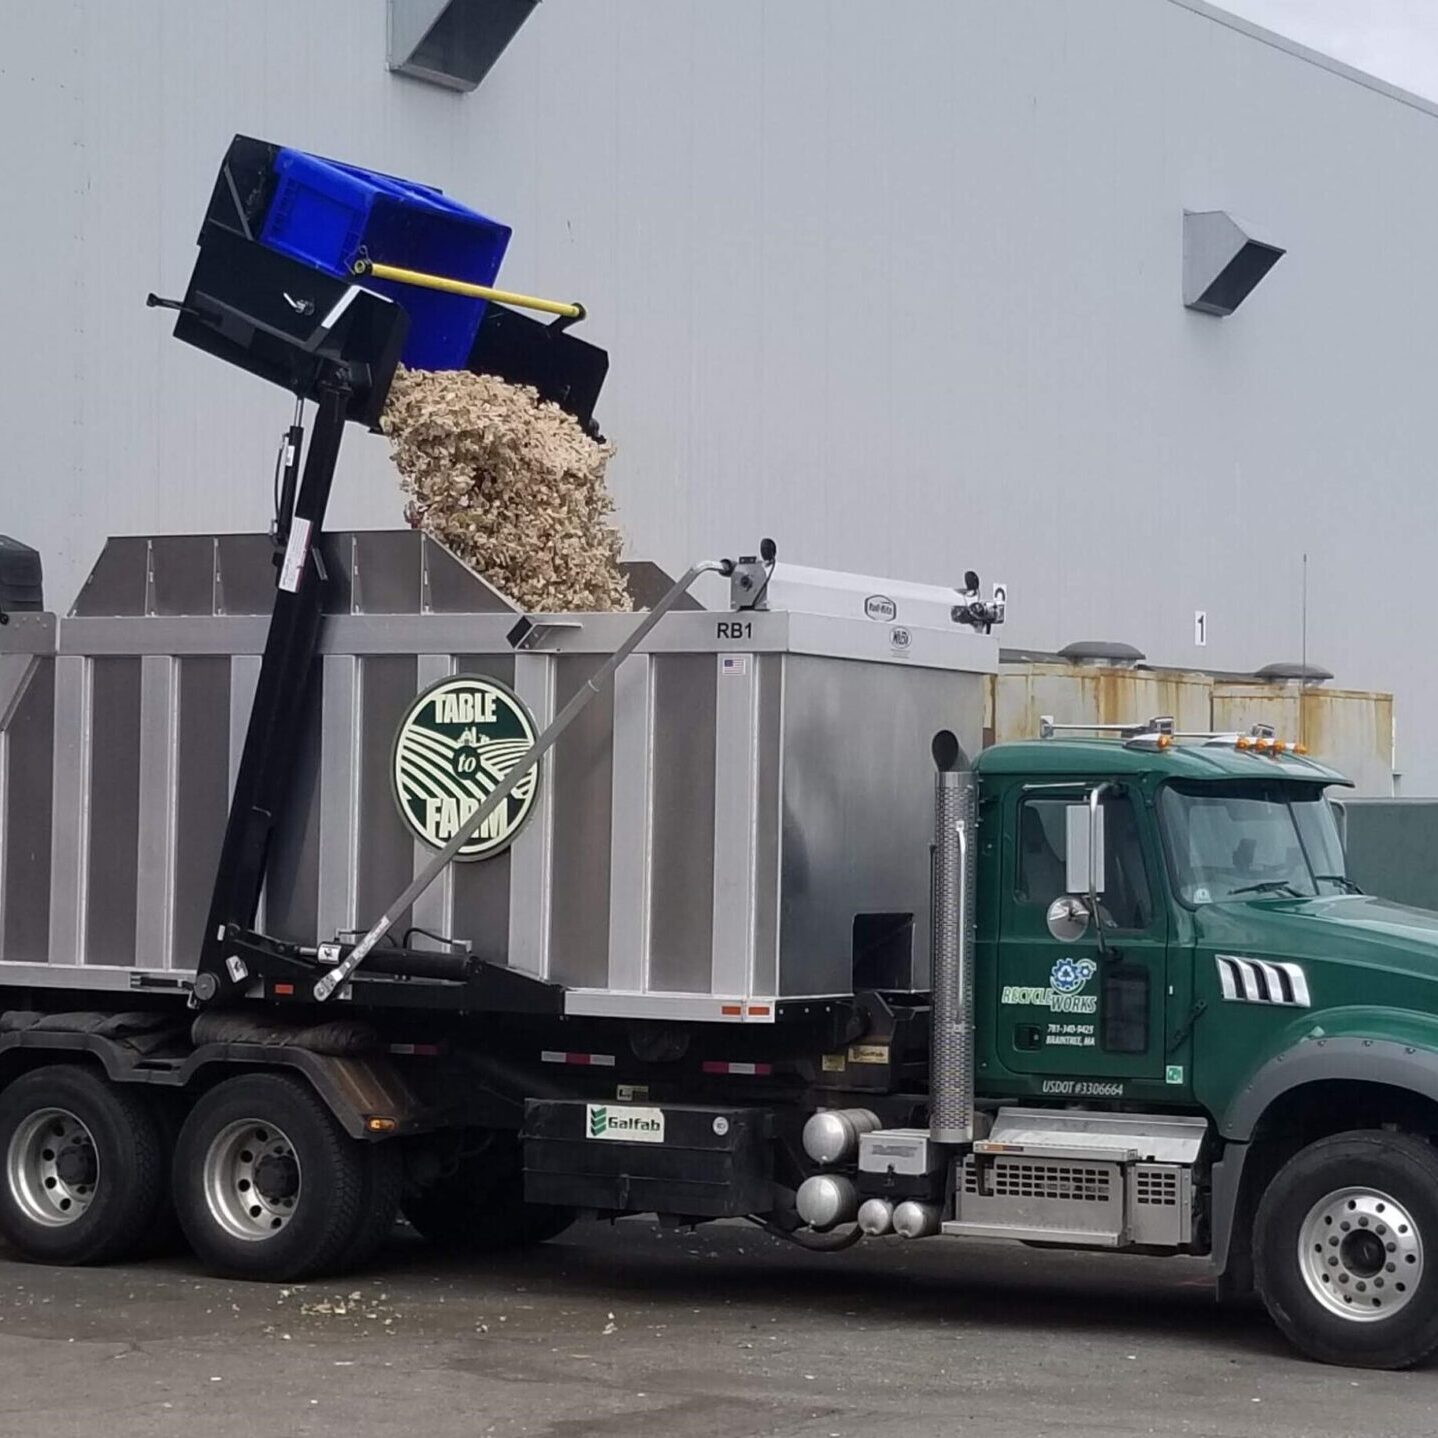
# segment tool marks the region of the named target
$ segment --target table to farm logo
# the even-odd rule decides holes
[[[393,754],[391,781],[398,806],[406,822],[423,841],[437,848],[444,847],[500,783],[535,740],[535,724],[521,700],[503,684],[481,676],[458,676],[439,682],[417,697],[398,727]],[[502,851],[514,838],[531,810],[537,789],[538,765],[531,769],[456,856],[464,860],[483,859]]]

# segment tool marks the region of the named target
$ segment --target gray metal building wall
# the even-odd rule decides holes
[[[1158,662],[1244,669],[1298,653],[1300,553],[1311,554],[1310,651],[1348,685],[1396,690],[1406,793],[1438,792],[1438,756],[1417,740],[1438,697],[1438,670],[1420,639],[1437,518],[1433,256],[1438,253],[1438,111],[1186,0],[545,0],[476,94],[458,95],[386,73],[384,0],[52,0],[4,6],[0,72],[0,247],[7,269],[0,367],[0,527],[43,548],[55,603],[67,603],[107,534],[264,527],[275,441],[289,414],[285,396],[174,343],[144,293],[181,291],[213,172],[232,132],[244,131],[437,183],[516,227],[503,283],[587,301],[587,333],[614,356],[601,417],[621,449],[612,471],[632,552],[674,566],[699,553],[747,549],[769,532],[793,560],[943,582],[972,566],[1013,586],[1008,643],[1050,648],[1081,636],[1126,639]],[[1180,306],[1180,234],[1183,209],[1225,208],[1259,225],[1290,251],[1237,314],[1221,321]],[[338,485],[337,526],[393,525],[400,505],[380,439],[353,436]],[[1208,611],[1209,647],[1193,648],[1194,610]]]

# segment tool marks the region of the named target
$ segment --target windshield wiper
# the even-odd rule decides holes
[[[1276,879],[1262,881],[1230,890],[1229,897],[1250,893],[1284,893],[1292,897],[1307,897],[1289,881]]]
[[[1333,874],[1315,874],[1315,880],[1331,882],[1339,885],[1346,894],[1362,894],[1365,892],[1355,882],[1343,875]]]

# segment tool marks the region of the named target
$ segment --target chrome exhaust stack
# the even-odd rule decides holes
[[[973,1021],[977,783],[970,761],[954,733],[943,729],[933,737],[932,752],[937,771],[935,791],[935,831],[932,890],[930,1138],[936,1143],[959,1144],[973,1141],[975,1068]]]

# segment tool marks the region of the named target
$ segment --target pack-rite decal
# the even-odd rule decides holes
[[[420,839],[436,848],[442,848],[506,776],[535,739],[535,724],[522,702],[505,685],[481,676],[456,676],[436,683],[413,702],[399,726],[394,746],[391,779],[400,814]],[[514,838],[533,805],[539,776],[536,764],[458,853],[460,860],[483,859],[503,850]]]
[[[1076,959],[1066,957],[1054,962],[1048,987],[1008,985],[1001,990],[1001,1003],[1005,1005],[1046,1008],[1053,1012],[1075,1014],[1093,1014],[1097,1012],[1097,996],[1080,992],[1097,971],[1096,961],[1088,958]]]

